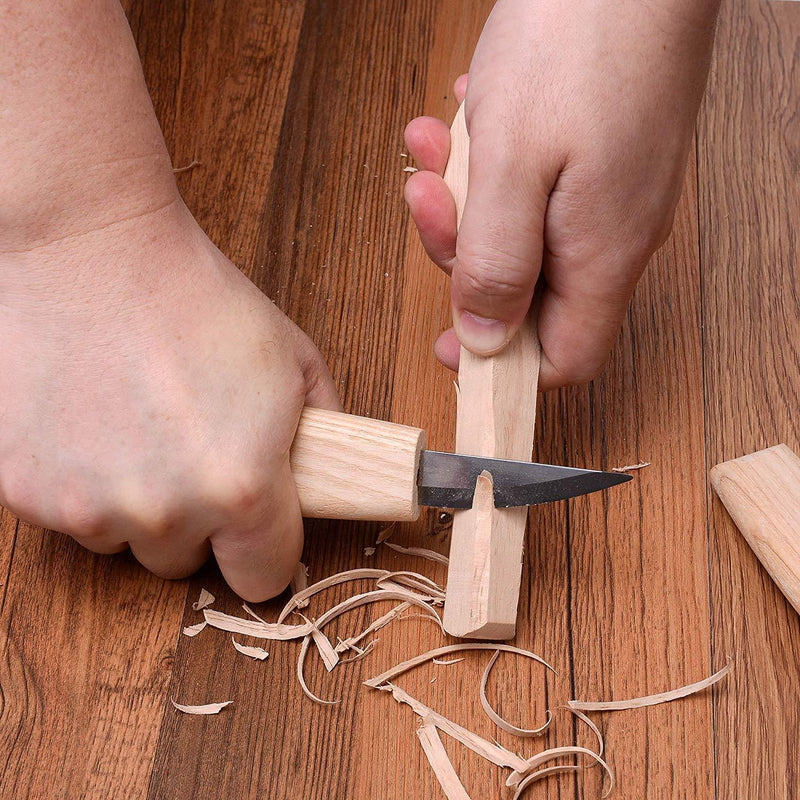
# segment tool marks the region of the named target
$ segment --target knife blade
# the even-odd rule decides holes
[[[519,506],[555,501],[611,487],[631,479],[629,475],[433,451],[427,450],[425,432],[419,428],[326,410],[307,408],[302,412],[290,453],[290,464],[303,516],[339,519],[401,521],[417,519],[422,504],[446,508],[470,508],[477,478],[485,469],[493,475],[496,506],[500,507]]]
[[[548,503],[602,490],[632,480],[632,475],[544,464],[463,455],[445,452],[424,450],[421,456],[418,477],[418,502],[423,505],[448,508],[471,508],[477,477],[485,470],[493,477],[495,506],[500,508]]]

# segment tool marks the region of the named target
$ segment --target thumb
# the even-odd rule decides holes
[[[523,166],[529,160],[531,147],[500,124],[481,125],[472,124],[469,148],[469,179],[462,220],[458,233],[451,286],[454,328],[462,346],[479,355],[490,355],[502,349],[515,334],[529,309],[541,268],[543,247],[543,230],[549,192],[554,182],[539,169]]]

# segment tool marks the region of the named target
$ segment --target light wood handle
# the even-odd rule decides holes
[[[786,445],[781,444],[716,466],[711,471],[712,486],[724,504],[733,520],[764,567],[796,611],[800,614],[800,458]]]
[[[478,482],[472,509],[457,511],[454,516],[443,623],[448,633],[460,637],[504,640],[514,636],[521,581],[521,567],[528,507],[495,509],[491,481],[487,476]],[[492,357],[477,356],[462,347],[460,356],[456,451],[472,455],[530,461],[532,452],[540,355],[540,349],[533,319],[529,317],[520,328],[518,333],[503,351]],[[451,151],[444,179],[455,199],[459,225],[462,217],[468,182],[469,140],[462,103],[451,127]]]
[[[302,413],[290,454],[290,463],[301,504],[302,516],[358,520],[403,521],[416,519],[421,511],[417,501],[417,477],[420,455],[425,446],[425,433],[420,429],[378,420],[306,407]]]

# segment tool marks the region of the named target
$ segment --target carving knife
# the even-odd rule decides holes
[[[449,508],[471,508],[477,477],[485,470],[493,476],[495,507],[522,506],[557,501],[609,488],[630,480],[631,475],[543,464],[496,459],[426,450],[425,432],[418,428],[335,412],[306,408],[301,417],[290,454],[290,461],[304,517],[392,521],[412,520],[418,517],[421,505]]]

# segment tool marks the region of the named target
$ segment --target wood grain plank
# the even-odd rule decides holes
[[[783,440],[798,449],[799,325],[796,226],[798,215],[797,6],[750,2],[724,8],[719,51],[701,127],[699,152],[700,224],[693,164],[671,240],[649,268],[606,374],[591,386],[543,396],[534,454],[538,460],[604,468],[646,459],[654,464],[617,492],[531,510],[517,640],[555,663],[558,678],[505,656],[496,667],[489,694],[501,713],[529,725],[569,697],[614,698],[661,690],[705,675],[730,652],[738,661],[728,683],[714,691],[717,741],[713,746],[711,694],[652,709],[601,717],[623,798],[709,797],[721,797],[792,797],[797,794],[799,624],[715,501],[711,522],[714,663],[710,635],[705,469],[714,463]],[[435,0],[176,3],[126,0],[148,81],[177,166],[198,158],[203,165],[178,177],[188,203],[214,240],[317,341],[333,370],[349,410],[425,427],[433,447],[452,447],[456,408],[450,374],[435,363],[429,345],[450,319],[446,279],[427,262],[402,206],[402,128],[421,111],[449,119],[455,110],[451,82],[464,69],[490,4]],[[374,657],[327,675],[312,653],[306,673],[314,690],[342,701],[335,707],[313,706],[300,692],[294,674],[297,644],[275,643],[263,664],[236,655],[225,633],[209,630],[175,645],[180,619],[198,621],[190,606],[203,584],[219,596],[218,608],[238,614],[238,603],[211,566],[187,584],[166,584],[146,574],[126,557],[99,558],[2,514],[0,523],[0,684],[0,783],[4,797],[138,797],[405,798],[442,796],[416,740],[414,715],[359,683],[400,659],[443,642],[433,626],[413,619],[386,629]],[[443,583],[446,570],[381,549],[370,559],[362,553],[378,532],[376,525],[310,522],[306,552],[313,579],[360,564],[423,570]],[[415,695],[489,738],[498,734],[480,710],[476,686],[486,655],[452,667],[425,667],[402,682]],[[460,778],[475,797],[505,798],[499,769],[445,740]],[[415,525],[397,526],[396,541],[448,550],[448,525],[431,509]],[[533,787],[528,797],[597,797],[601,777],[595,770]],[[218,718],[184,717],[167,705],[169,697],[189,703],[234,699]],[[525,752],[571,740],[578,728],[560,711],[547,738],[521,746]],[[384,609],[356,611],[330,634],[356,631]],[[321,606],[346,596],[344,589],[330,592]]]
[[[724,5],[718,35],[718,46],[700,126],[699,164],[701,192],[702,250],[707,416],[708,466],[782,442],[797,450],[800,443],[800,298],[796,223],[800,216],[800,68],[800,6],[751,1]],[[742,797],[794,798],[800,793],[797,753],[800,742],[800,620],[765,573],[715,497],[710,520],[715,653],[735,656],[737,664],[726,689],[715,692],[717,791],[719,800]]]
[[[248,275],[256,268],[258,236],[263,223],[263,200],[272,169],[305,2],[301,0],[247,2],[165,3],[154,0],[126,0],[127,9],[142,61],[145,76],[175,167],[185,166],[198,159],[200,165],[176,176],[184,200],[212,241]]]
[[[604,496],[590,495],[573,502],[569,531],[572,578],[572,623],[575,658],[575,692],[577,697],[619,699],[657,692],[699,679],[711,673],[703,422],[702,365],[696,176],[694,163],[690,163],[671,238],[651,263],[637,291],[621,339],[603,376],[587,389],[562,391],[561,417],[566,463],[607,468],[649,460],[652,465],[635,473],[634,481]],[[713,725],[710,694],[680,702],[624,714],[599,716],[618,777],[621,798],[713,797]],[[601,779],[588,773],[582,783],[582,797],[596,797]]]
[[[171,668],[176,629],[185,594],[185,584],[165,582],[146,573],[128,557],[101,557],[88,553],[66,537],[20,523],[0,625],[0,754],[0,781],[4,797],[23,798],[60,797],[105,798],[112,796],[144,797],[158,735]]]

